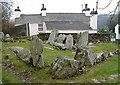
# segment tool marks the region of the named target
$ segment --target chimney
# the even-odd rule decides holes
[[[85,4],[85,9],[87,9],[88,4]]]
[[[82,10],[83,14],[84,12],[86,16],[90,16],[90,8],[88,8],[88,4],[85,4],[85,8]]]
[[[45,9],[44,4],[42,4],[41,13],[42,11],[42,16],[46,16],[46,7]]]
[[[92,9],[94,10],[89,13],[92,15],[97,15],[99,13],[93,9],[95,8]]]
[[[19,7],[18,5],[16,10],[15,8],[15,18],[19,18],[21,14],[21,9],[20,11]]]

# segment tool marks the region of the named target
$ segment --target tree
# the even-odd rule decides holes
[[[110,19],[108,23],[109,30],[112,32],[114,32],[115,29],[114,28],[118,23],[118,14],[114,14],[116,15],[110,15]]]
[[[0,2],[0,6],[2,7],[2,30],[5,34],[9,31],[12,26],[13,28],[13,24],[11,24],[11,19],[10,19],[12,15],[13,11],[12,12],[13,2],[11,1],[7,1],[3,0],[5,1]]]

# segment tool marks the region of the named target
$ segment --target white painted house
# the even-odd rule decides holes
[[[116,39],[120,39],[120,27],[118,23],[115,27],[115,29]]]
[[[59,33],[77,33],[87,31],[90,33],[97,33],[97,12],[93,10],[94,11],[90,11],[90,10],[87,6],[87,4],[86,4],[84,9],[83,10],[82,9],[83,13],[47,13],[46,8],[45,9],[44,4],[42,4],[41,13],[39,14],[21,14],[21,9],[20,11],[19,6],[16,10],[15,8],[15,26],[20,26],[18,25],[26,24],[26,33],[27,31],[26,35],[33,36],[31,35],[36,35],[40,33],[50,33],[52,29],[58,29],[59,31]]]

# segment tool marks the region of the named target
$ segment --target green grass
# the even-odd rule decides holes
[[[3,77],[2,81],[3,85],[5,82],[5,85],[9,84],[10,83],[22,83],[22,79],[21,81],[20,78],[17,76],[3,69],[2,68],[3,72],[2,70],[2,77],[3,75],[2,79]]]
[[[101,44],[97,44],[93,45],[95,46],[93,49],[93,50],[95,53],[106,52],[110,52],[116,49],[117,47],[118,49],[118,45],[115,43],[99,43]]]
[[[45,68],[41,69],[37,68],[35,68],[24,62],[23,62],[17,58],[16,57],[9,49],[6,48],[13,46],[20,46],[24,48],[30,49],[31,42],[24,39],[25,43],[20,43],[16,42],[12,43],[3,43],[3,53],[2,58],[3,56],[3,62],[6,63],[12,63],[16,70],[20,72],[21,74],[20,76],[25,76],[21,72],[26,71],[27,74],[30,70],[31,71],[33,72],[29,75],[26,76],[32,79],[32,83],[40,82],[38,83],[67,83],[72,81],[73,82],[83,83],[87,82],[91,82],[91,79],[95,78],[97,79],[101,79],[106,77],[112,74],[117,74],[118,72],[118,59],[117,55],[113,57],[109,58],[108,59],[107,61],[96,65],[90,68],[90,72],[89,70],[87,73],[80,75],[76,77],[73,77],[69,79],[53,79],[51,78],[51,74],[49,72],[49,67],[50,65],[57,56],[62,55],[73,59],[75,54],[70,51],[67,50],[65,51],[54,49],[56,50],[52,50],[45,48],[44,49],[44,54]],[[98,44],[94,45],[93,51],[96,53],[105,52],[109,52],[114,50],[118,48],[117,44],[113,43],[101,43],[103,44]],[[15,81],[9,79],[12,79],[9,77],[6,79],[5,75],[13,77],[13,79],[16,78],[17,80],[15,82],[19,82],[21,81],[18,77],[17,75],[11,76],[12,75],[14,74],[6,72],[3,69],[3,73],[6,73],[3,76],[3,81],[9,83],[9,82],[13,82]],[[6,54],[10,54],[9,62],[4,59],[5,55]],[[49,46],[51,45],[46,44],[45,47],[51,47],[53,46]],[[117,82],[115,81],[106,81],[109,82]]]
[[[110,58],[105,62],[98,64],[95,66],[90,68],[90,71],[87,73],[82,75],[81,78],[82,79],[78,79],[77,77],[76,81],[81,82],[86,82],[84,81],[90,82],[92,78],[93,79],[101,79],[113,74],[118,74],[118,55],[115,56]]]
[[[52,64],[51,63],[56,57],[61,55],[62,56],[71,57],[69,58],[74,58],[74,54],[67,50],[65,51],[54,49],[56,50],[50,50],[46,48],[44,48],[44,60],[47,62],[44,62],[48,65]]]

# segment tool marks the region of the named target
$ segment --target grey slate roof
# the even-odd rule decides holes
[[[84,15],[86,14],[80,13],[47,13],[47,16],[46,17],[42,17],[41,14],[22,14],[21,17],[16,19],[16,23],[29,23],[27,22],[34,23],[38,23],[42,21],[42,20],[49,21],[80,21],[84,22],[85,21],[89,22],[90,20],[90,18],[86,16]]]
[[[90,17],[84,15],[86,14],[83,13],[46,13],[48,14],[44,17],[41,16],[41,14],[22,14],[20,17],[20,18],[15,19],[16,24],[20,24],[31,23],[38,23],[38,24],[43,22],[44,20],[46,23],[46,25],[48,29],[56,28],[57,29],[64,29],[62,30],[66,29],[70,29],[83,30],[88,30],[90,27],[90,22],[89,24],[90,20]]]
[[[41,14],[23,14],[19,17],[21,18],[16,18],[15,21],[16,24],[20,24],[31,23],[38,23],[42,22],[42,16],[39,15]]]
[[[56,29],[63,30],[72,30],[70,29],[75,30],[89,30],[90,28],[89,24],[79,21],[47,21],[46,24],[48,30]]]
[[[85,14],[81,13],[47,13],[47,15],[45,19],[47,20],[45,21],[83,21],[83,22],[87,20],[88,21],[89,21],[89,17],[85,16]]]

